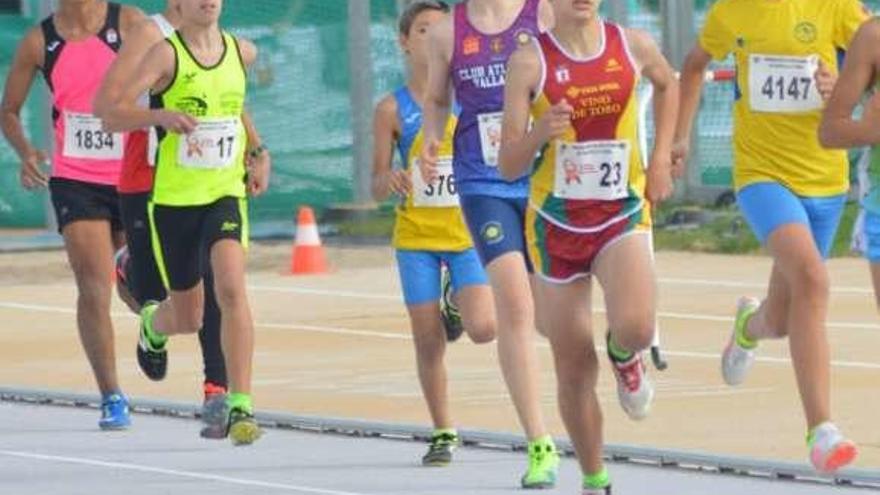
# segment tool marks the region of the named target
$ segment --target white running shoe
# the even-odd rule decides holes
[[[826,422],[815,428],[812,441],[809,446],[810,450],[810,460],[815,469],[820,473],[827,474],[833,473],[842,467],[851,463],[858,456],[858,450],[855,443],[845,438],[834,424],[830,422]]]
[[[749,297],[743,297],[738,300],[735,320],[729,342],[723,352],[721,364],[723,379],[730,387],[742,384],[755,361],[755,350],[742,347],[737,341],[737,331],[747,324],[749,317],[755,313],[761,304],[759,300]]]
[[[641,353],[635,353],[631,359],[625,362],[618,362],[611,359],[612,366],[617,382],[617,389],[620,405],[629,417],[634,420],[644,419],[650,412],[654,394],[654,389],[653,385],[647,376],[646,368]]]

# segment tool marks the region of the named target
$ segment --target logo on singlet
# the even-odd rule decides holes
[[[119,37],[117,32],[115,29],[111,28],[107,31],[106,36],[106,41],[110,44],[115,44],[119,41]]]
[[[606,64],[605,71],[607,73],[623,71],[623,68],[619,62],[614,58],[610,58]]]
[[[499,37],[500,38],[495,38],[491,41],[490,46],[491,50],[495,53],[497,54],[501,53],[504,49],[504,44],[503,39]]]
[[[58,40],[54,41],[47,46],[47,51],[52,52],[54,52],[58,47],[61,44]]]
[[[530,42],[532,38],[532,36],[530,32],[526,30],[522,30],[516,33],[516,40],[519,45],[524,45]]]
[[[816,25],[808,21],[804,21],[797,24],[794,31],[794,35],[797,40],[803,43],[811,43],[817,40],[818,32]]]
[[[569,69],[565,66],[560,66],[556,68],[555,73],[556,82],[560,84],[566,83],[570,81],[570,74]]]
[[[177,103],[177,109],[182,112],[197,117],[206,116],[208,105],[204,99],[196,97],[186,97],[180,99]]]
[[[465,38],[462,42],[462,50],[464,55],[468,56],[476,54],[480,52],[480,38],[472,35]]]
[[[190,72],[183,74],[181,83],[185,85],[191,84],[194,80],[197,74],[196,72]]]

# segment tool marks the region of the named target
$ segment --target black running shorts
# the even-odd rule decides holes
[[[211,247],[218,241],[228,239],[238,241],[246,248],[248,240],[247,200],[241,198],[225,197],[211,204],[200,206],[178,206],[150,205],[154,255],[166,288],[177,291],[189,290],[198,284],[203,277],[204,256],[209,256]]]
[[[109,220],[114,232],[123,230],[117,192],[114,186],[95,184],[62,178],[54,177],[50,179],[49,186],[50,193],[57,220],[59,233],[63,233],[63,229],[71,223],[82,220]]]

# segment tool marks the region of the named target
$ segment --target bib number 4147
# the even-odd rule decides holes
[[[808,112],[821,109],[821,97],[816,86],[814,79],[818,64],[817,56],[803,57],[752,54],[749,58],[749,98],[752,111],[771,113],[791,113]]]

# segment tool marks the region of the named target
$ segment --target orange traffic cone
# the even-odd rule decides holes
[[[296,235],[291,258],[290,274],[294,275],[317,274],[326,273],[328,269],[325,254],[320,239],[314,213],[310,207],[301,207],[298,213]]]

